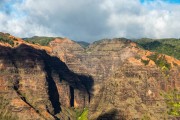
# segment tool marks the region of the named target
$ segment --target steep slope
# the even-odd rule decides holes
[[[49,46],[53,49],[53,53],[66,63],[70,69],[77,73],[88,74],[92,76],[94,80],[94,84],[93,91],[90,102],[89,111],[89,119],[122,119],[146,119],[146,118],[155,120],[156,119],[167,119],[172,116],[167,114],[167,110],[168,112],[166,101],[160,93],[164,94],[168,91],[179,89],[180,67],[180,61],[177,60],[169,56],[158,54],[140,49],[135,43],[129,40],[125,39],[105,39],[101,41],[96,42],[92,44],[86,49],[83,48],[74,42],[67,39],[59,40],[61,39],[57,39],[52,41]]]
[[[1,82],[0,90],[1,92],[0,97],[3,102],[1,111],[0,112],[1,117],[11,117],[14,119],[33,120],[40,119],[44,120],[45,119],[49,120],[58,119],[76,119],[75,113],[70,109],[75,105],[75,101],[79,101],[83,109],[86,102],[86,98],[89,99],[89,92],[86,87],[85,80],[89,80],[93,85],[93,80],[89,76],[76,74],[69,70],[65,63],[56,57],[48,55],[45,50],[49,51],[43,47],[36,45],[32,45],[28,43],[18,41],[18,45],[13,47],[8,43],[3,43],[0,46],[0,84]],[[11,39],[11,36],[6,36],[10,39]]]

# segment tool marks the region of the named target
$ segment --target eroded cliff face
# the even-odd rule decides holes
[[[126,120],[139,119],[150,119],[154,120],[159,119],[171,119],[167,113],[168,111],[166,101],[163,95],[175,89],[179,92],[180,86],[180,61],[168,56],[154,53],[140,49],[134,42],[126,39],[120,39],[104,40],[93,43],[87,48],[83,48],[78,44],[66,38],[62,39],[56,39],[50,42],[49,46],[43,46],[31,44],[19,39],[9,36],[15,43],[13,46],[7,43],[1,43],[0,50],[0,90],[1,92],[0,97],[3,104],[0,104],[0,110],[4,109],[3,114],[9,115],[16,119],[31,120],[45,119],[49,120],[54,119],[69,120],[73,120],[77,119],[76,109],[82,110],[86,107],[89,111],[89,120],[102,120],[100,119],[118,120],[122,119]]]
[[[88,48],[84,49],[79,45],[67,39],[56,39],[50,43],[50,47],[52,48],[53,54],[57,56],[63,60],[71,70],[77,73],[90,75],[94,80],[94,84],[92,92],[90,97],[89,114],[89,119],[95,120],[96,119],[135,119],[170,119],[170,117],[167,113],[167,106],[165,102],[165,98],[161,94],[171,91],[175,89],[179,90],[180,84],[180,67],[179,69],[180,62],[174,58],[164,55],[157,55],[156,59],[162,58],[169,65],[169,69],[163,62],[162,65],[153,59],[149,59],[156,53],[154,53],[140,49],[136,44],[131,41],[126,39],[122,39],[104,40],[93,43]]]
[[[31,46],[27,44],[23,43],[14,47],[3,45],[0,46],[0,81],[1,85],[0,88],[1,92],[0,96],[2,101],[3,101],[1,111],[1,116],[7,116],[6,111],[8,111],[8,115],[12,117],[12,119],[35,120],[44,119],[50,120],[59,119],[75,119],[76,116],[68,113],[69,108],[76,106],[74,100],[78,99],[82,100],[83,108],[85,107],[85,99],[89,99],[89,93],[86,88],[85,83],[84,85],[86,79],[93,83],[92,79],[88,76],[84,75],[79,75],[69,70],[65,63],[58,58],[54,56],[50,56],[46,51],[40,48],[38,49],[33,45]],[[75,97],[74,93],[79,93]],[[4,101],[8,101],[5,104]]]

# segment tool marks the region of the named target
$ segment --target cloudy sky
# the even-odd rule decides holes
[[[86,41],[90,42],[104,38],[122,37],[131,38],[139,38],[143,37],[158,38],[168,38],[172,37],[176,38],[180,38],[180,0],[0,0],[0,32],[7,32],[13,35],[20,37],[43,36],[60,36],[67,37],[74,40],[82,41]]]

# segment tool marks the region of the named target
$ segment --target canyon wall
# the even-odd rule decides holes
[[[156,65],[155,61],[149,59],[149,56],[153,56],[156,53],[154,53],[140,49],[135,43],[129,40],[125,39],[116,39],[110,40],[106,39],[93,43],[89,47],[85,49],[76,43],[71,41],[67,39],[60,40],[56,39],[49,44],[52,49],[54,54],[63,60],[71,70],[77,73],[82,74],[86,74],[94,79],[94,84],[90,99],[89,112],[89,119],[140,119],[145,118],[154,119],[170,119],[170,117],[167,113],[167,106],[164,98],[161,94],[175,89],[179,90],[180,84],[180,67],[179,69],[180,62],[173,58],[167,56],[163,59],[171,66],[167,71],[161,66]],[[147,66],[142,62],[146,60],[149,60]]]
[[[84,75],[79,75],[69,70],[65,63],[60,60],[59,58],[48,55],[45,50],[39,50],[24,44],[23,44],[15,48],[0,46],[1,51],[0,54],[0,58],[1,64],[0,68],[1,74],[1,88],[0,86],[1,91],[1,95],[2,99],[8,100],[8,105],[4,107],[11,113],[15,116],[25,120],[26,119],[30,120],[41,119],[61,119],[59,118],[65,119],[69,119],[72,117],[69,115],[63,114],[64,109],[62,110],[63,107],[67,108],[76,106],[82,108],[86,107],[84,106],[89,103],[89,92],[84,83],[86,83],[85,80],[89,80],[89,82],[93,83],[93,79],[88,76]]]
[[[119,120],[148,119],[152,120],[165,119],[178,119],[178,116],[174,116],[167,114],[169,111],[166,98],[163,96],[168,93],[174,91],[178,92],[180,89],[180,61],[171,57],[166,55],[158,54],[141,49],[137,44],[127,39],[106,39],[95,42],[86,48],[81,47],[79,44],[66,38],[57,38],[49,43],[49,46],[43,46],[31,44],[16,38],[16,43],[13,47],[8,44],[0,44],[0,111],[0,115],[10,119],[37,120],[77,120],[77,110],[83,111],[86,107],[88,110],[88,119],[93,120],[100,120],[104,119],[113,120]]]

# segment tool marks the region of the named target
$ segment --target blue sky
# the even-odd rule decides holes
[[[149,37],[152,38],[170,38],[168,37],[180,38],[180,0],[91,0],[87,1],[81,0],[76,0],[75,3],[74,0],[0,0],[0,32],[7,32],[13,35],[21,37],[42,36],[58,36],[67,37],[74,40],[79,40],[91,42],[99,39],[106,38],[120,37],[133,38]]]
[[[174,3],[177,4],[175,3],[179,4],[180,2],[180,0],[165,0],[165,1],[170,3]]]
[[[17,11],[17,10],[14,6],[14,4],[21,3],[24,1],[22,0],[2,0],[1,9],[0,7],[0,12],[4,12],[6,14],[12,14],[13,13],[17,15],[20,14],[22,13],[19,11]]]
[[[162,1],[164,2],[176,4],[180,4],[180,0],[161,0]],[[148,2],[160,1],[160,0],[140,0],[141,3]]]

